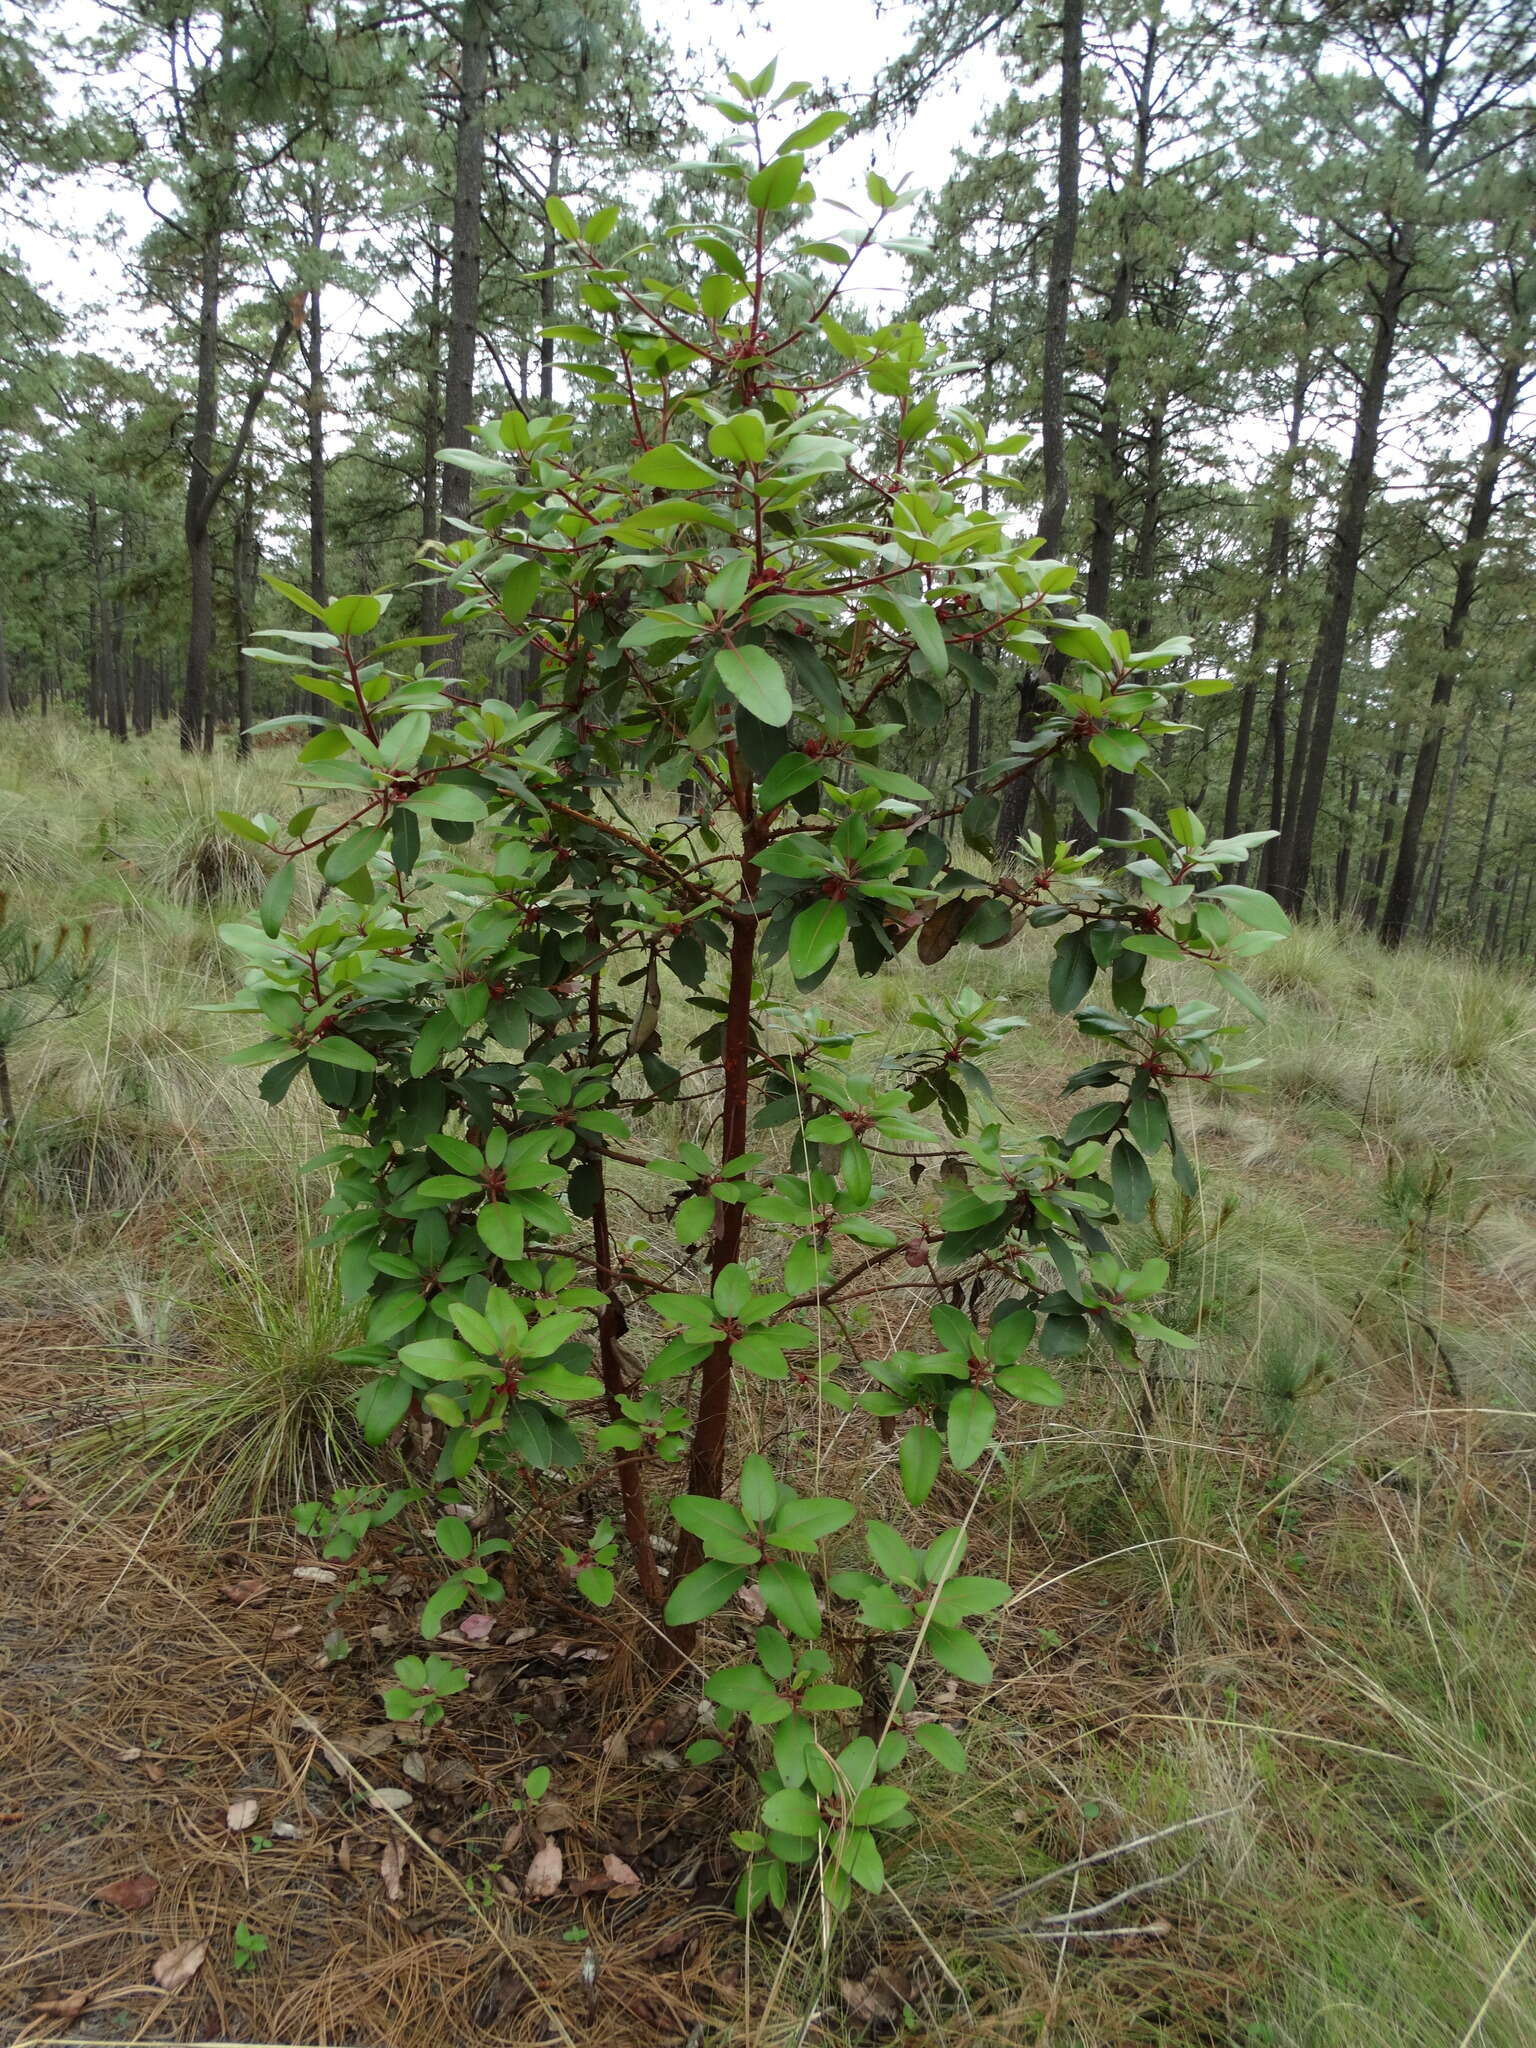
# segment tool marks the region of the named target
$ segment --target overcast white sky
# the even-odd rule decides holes
[[[639,0],[642,12],[674,45],[683,75],[722,86],[725,68],[753,74],[776,56],[783,81],[797,78],[862,93],[905,44],[913,0],[666,0]],[[140,355],[154,348],[153,331],[135,307],[123,267],[151,218],[133,189],[103,176],[56,186],[43,216],[11,223],[11,235],[38,286],[75,324],[76,338],[107,351]],[[864,205],[863,175],[870,165],[927,190],[942,185],[954,155],[986,108],[988,68],[975,64],[948,90],[931,96],[914,119],[885,135],[861,137],[825,161],[817,178],[821,195]],[[896,256],[874,251],[860,268],[859,285],[875,302],[899,303],[904,286],[904,266]],[[86,33],[98,15],[96,0],[62,0],[51,13],[52,23]],[[58,79],[60,100],[69,105],[79,87],[65,64]],[[725,127],[707,108],[701,115],[705,125]]]

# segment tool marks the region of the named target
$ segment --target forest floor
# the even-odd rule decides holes
[[[943,1703],[969,1726],[972,1775],[916,1780],[917,1825],[891,1859],[891,1891],[829,1926],[811,1912],[744,1931],[728,1911],[743,1805],[720,1772],[689,1767],[697,1684],[656,1678],[642,1621],[579,1603],[537,1564],[571,1502],[555,1484],[511,1507],[508,1593],[485,1636],[444,1640],[474,1679],[430,1736],[385,1720],[379,1690],[413,1637],[428,1561],[402,1539],[339,1566],[297,1538],[288,1509],[357,1471],[347,1383],[331,1361],[350,1333],[324,1258],[307,1248],[317,1196],[295,1167],[325,1140],[302,1103],[271,1112],[223,1055],[243,1033],[208,1010],[231,986],[215,927],[250,903],[260,872],[211,816],[277,799],[288,757],[185,764],[163,739],[124,750],[63,723],[31,726],[0,762],[0,879],[12,916],[89,918],[102,969],[90,1004],[18,1042],[0,1188],[0,2042],[262,2042],[285,2048],[792,2047],[877,2041],[1086,2048],[1536,2048],[1536,984],[1442,954],[1384,955],[1358,936],[1314,925],[1259,963],[1271,1019],[1253,1030],[1255,1092],[1202,1096],[1185,1123],[1203,1173],[1198,1201],[1162,1195],[1140,1237],[1174,1266],[1167,1320],[1200,1332],[1200,1348],[1147,1385],[1094,1364],[1068,1371],[1068,1402],[972,1500],[973,1550],[1021,1589],[988,1640],[998,1676]],[[826,992],[878,1052],[920,989],[982,985],[1029,1019],[993,1071],[999,1102],[1023,1120],[1047,1115],[1075,1048],[1045,1006],[1046,948],[1032,941]],[[888,1452],[860,1416],[804,1456],[900,1516]],[[895,1341],[904,1307],[873,1303],[869,1340]],[[927,1199],[904,1181],[883,1198],[894,1218]]]

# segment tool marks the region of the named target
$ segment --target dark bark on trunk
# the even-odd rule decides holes
[[[483,0],[464,0],[460,21],[459,100],[454,139],[454,180],[449,262],[447,346],[443,385],[443,446],[468,448],[473,415],[480,303],[483,196],[485,165],[485,116],[489,71],[491,20]],[[472,490],[467,470],[447,464],[440,477],[440,526],[445,541],[461,537],[452,522],[468,520]],[[462,668],[463,636],[458,632],[445,652],[447,670],[455,674]]]
[[[310,595],[322,606],[329,601],[327,561],[327,511],[326,500],[324,342],[322,296],[318,280],[324,233],[324,214],[318,179],[311,200],[310,227],[316,279],[310,294],[304,340],[308,372],[306,403]]]
[[[223,235],[212,226],[205,231],[200,260],[200,296],[193,433],[184,518],[189,570],[190,608],[185,677],[180,722],[182,751],[207,751],[212,747],[214,709],[211,688],[215,603],[212,521],[219,502],[243,461],[256,416],[295,330],[303,321],[302,299],[288,303],[279,322],[266,359],[251,381],[231,451],[220,469],[214,469],[218,406],[218,349]]]
[[[1312,369],[1311,356],[1304,356],[1298,363],[1289,407],[1286,448],[1277,467],[1276,481],[1281,496],[1271,521],[1249,652],[1250,681],[1243,693],[1224,807],[1223,834],[1230,837],[1240,830],[1243,796],[1255,709],[1258,679],[1273,608],[1281,598],[1289,569],[1294,518],[1291,496]]]
[[[1478,573],[1493,513],[1498,478],[1521,389],[1526,337],[1523,329],[1503,365],[1478,467],[1457,564],[1451,609],[1442,634],[1443,659],[1432,686],[1429,710],[1404,811],[1398,856],[1382,922],[1381,937],[1389,946],[1400,944],[1412,920],[1422,836],[1431,798],[1457,673],[1457,660],[1477,593]]]
[[[422,428],[421,531],[423,542],[437,541],[441,523],[440,491],[441,471],[437,458],[442,442],[442,253],[435,245],[431,253],[431,282],[427,320],[427,360]],[[421,585],[417,629],[428,634],[439,632],[444,605],[442,587],[433,580]]]
[[[1469,918],[1473,913],[1480,891],[1502,784],[1497,765],[1507,757],[1513,723],[1515,698],[1512,692],[1507,701],[1501,739],[1496,754],[1473,873],[1466,896],[1465,907]]]
[[[91,703],[94,716],[114,738],[126,738],[126,710],[116,659],[113,607],[106,594],[106,571],[98,502],[93,494],[87,500],[87,536],[91,572],[93,635]]]
[[[1341,917],[1346,913],[1353,843],[1352,828],[1358,809],[1360,794],[1360,777],[1356,774],[1347,778],[1347,798],[1345,808],[1345,825],[1336,859],[1335,876],[1335,912]]]
[[[1518,916],[1514,921],[1514,927],[1517,933],[1516,949],[1519,956],[1523,957],[1527,947],[1528,921],[1533,885],[1536,879],[1528,870]],[[1501,959],[1507,952],[1511,927],[1507,926],[1501,946]]]
[[[1167,397],[1158,397],[1148,418],[1146,471],[1131,564],[1131,586],[1140,609],[1132,638],[1137,646],[1145,646],[1152,640],[1156,560],[1165,477],[1166,423]],[[1136,781],[1134,772],[1111,769],[1105,776],[1105,798],[1098,822],[1098,835],[1105,838],[1125,829],[1118,815],[1135,801]]]
[[[213,470],[218,401],[218,344],[221,280],[222,236],[211,228],[205,232],[200,261],[200,293],[193,430],[184,519],[189,571],[189,624],[179,741],[184,752],[202,749],[214,631],[212,554],[209,527],[211,508],[205,503]]]
[[[1432,936],[1438,915],[1446,855],[1456,808],[1462,774],[1468,756],[1474,724],[1470,719],[1464,721],[1447,786],[1444,806],[1435,844],[1425,898],[1417,916],[1417,929],[1426,936]]]
[[[552,226],[546,226],[542,258],[543,277],[540,282],[541,321],[546,326],[554,324],[556,317],[555,279],[552,273],[558,261],[558,245]],[[551,336],[541,336],[539,346],[539,395],[541,403],[552,407],[554,396],[555,343]],[[552,138],[549,145],[550,159],[547,195],[558,196],[562,146],[558,138]]]
[[[254,721],[252,690],[252,665],[246,653],[249,631],[250,601],[254,579],[253,549],[254,535],[253,483],[247,472],[240,509],[234,523],[231,566],[233,595],[232,612],[235,647],[236,708],[236,756],[246,758],[252,750],[250,728]],[[324,583],[311,590],[319,602]]]
[[[742,911],[733,916],[721,1067],[722,1091],[719,1146],[721,1162],[737,1157],[747,1141],[750,1090],[749,1069],[752,1034],[752,993],[756,964],[757,919],[754,911]],[[729,1337],[717,1342],[701,1369],[689,1469],[689,1493],[716,1498],[722,1494],[733,1376]],[[756,864],[767,835],[752,809],[750,790],[733,745],[728,752],[741,823],[743,852],[739,872],[743,901],[753,901],[761,876]],[[719,1204],[719,1220],[711,1248],[711,1285],[740,1256],[744,1225],[742,1204]],[[702,1561],[699,1538],[685,1531],[673,1559],[672,1582],[674,1586]]]
[[[1064,0],[1062,15],[1056,217],[1050,250],[1042,356],[1041,430],[1043,498],[1039,528],[1045,557],[1058,555],[1065,520],[1068,484],[1065,417],[1067,336],[1080,204],[1081,121],[1084,0]],[[1023,834],[1033,786],[1033,772],[1018,776],[1002,793],[997,835],[1000,851],[1012,851]],[[1032,670],[1019,685],[1014,738],[1027,740],[1034,731],[1040,672]]]
[[[1304,748],[1298,739],[1296,798],[1288,807],[1285,876],[1277,891],[1283,901],[1296,908],[1306,896],[1339,695],[1348,648],[1355,593],[1369,510],[1375,493],[1382,417],[1403,314],[1416,261],[1416,231],[1411,224],[1394,228],[1372,295],[1375,309],[1370,355],[1361,385],[1350,455],[1345,469],[1338,516],[1326,566],[1324,605],[1305,689],[1308,730]],[[1431,93],[1422,106],[1415,160],[1420,171],[1427,165],[1433,130],[1435,96]]]
[[[1270,756],[1270,773],[1267,827],[1275,836],[1266,843],[1262,857],[1260,880],[1263,887],[1273,892],[1284,858],[1282,833],[1284,814],[1286,778],[1287,736],[1286,720],[1289,672],[1289,663],[1280,660],[1275,667],[1271,694],[1267,750]]]
[[[3,602],[0,602],[0,716],[8,715],[14,710],[12,673],[5,631],[5,616]],[[4,591],[0,591],[1,599]]]
[[[135,652],[133,671],[133,727],[135,736],[146,737],[152,732],[154,719],[154,673],[147,657],[141,650]]]
[[[1387,782],[1378,815],[1377,847],[1368,878],[1367,892],[1361,907],[1361,921],[1367,930],[1373,930],[1377,922],[1377,910],[1391,855],[1401,793],[1400,780],[1406,757],[1406,750],[1398,746],[1390,757]]]

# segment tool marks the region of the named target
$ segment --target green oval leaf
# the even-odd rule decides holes
[[[791,697],[780,665],[767,650],[753,645],[716,650],[715,667],[721,681],[734,699],[765,724],[781,728],[789,722],[793,709]]]
[[[807,980],[822,970],[834,959],[847,932],[848,922],[846,904],[841,900],[822,898],[797,914],[791,926],[788,950],[790,967],[797,980]]]

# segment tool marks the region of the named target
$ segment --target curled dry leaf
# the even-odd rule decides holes
[[[168,1994],[174,1994],[186,1986],[198,1972],[206,1957],[208,1945],[207,1940],[190,1940],[159,1956],[151,1967],[155,1983]]]
[[[533,1858],[524,1880],[524,1891],[529,1898],[550,1898],[560,1890],[563,1874],[563,1855],[558,1841],[552,1838],[545,1841]]]
[[[408,1857],[408,1845],[403,1837],[394,1834],[385,1846],[379,1867],[380,1875],[386,1897],[390,1902],[398,1902],[401,1898],[403,1889],[402,1880]]]
[[[253,1795],[243,1795],[229,1805],[226,1815],[226,1826],[230,1832],[241,1833],[253,1826],[259,1817],[260,1807],[259,1799]]]
[[[267,1582],[259,1577],[249,1577],[222,1583],[219,1589],[221,1597],[238,1608],[253,1605],[265,1598],[269,1590]]]
[[[615,1887],[630,1889],[639,1889],[643,1881],[630,1865],[615,1854],[607,1853],[602,1860],[604,1873]]]
[[[140,1872],[118,1879],[104,1886],[92,1895],[95,1900],[126,1912],[139,1911],[149,1904],[158,1891],[159,1881],[154,1875]]]
[[[329,1585],[337,1583],[338,1575],[335,1571],[319,1566],[305,1565],[293,1568],[292,1576],[296,1579],[320,1584]]]
[[[71,2021],[77,2018],[91,2002],[93,1993],[81,1990],[68,1993],[56,1998],[39,2000],[31,2009],[37,2016],[67,2021]]]

